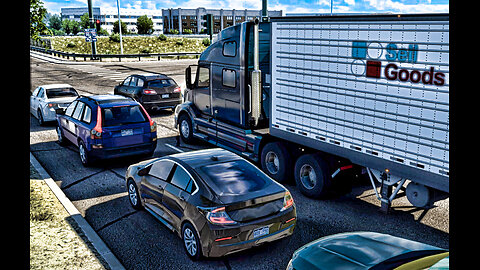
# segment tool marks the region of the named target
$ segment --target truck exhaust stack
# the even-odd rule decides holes
[[[254,24],[255,22],[254,29],[254,70],[252,71],[251,80],[250,102],[251,110],[251,122],[255,128],[258,124],[261,113],[261,72],[259,66],[259,26],[258,28],[259,20],[255,18]]]

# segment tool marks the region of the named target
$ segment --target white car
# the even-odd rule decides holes
[[[67,84],[50,84],[48,85],[43,85],[36,88],[33,92],[30,98],[30,111],[38,120],[41,126],[44,122],[51,121],[55,121],[56,114],[55,110],[59,108],[65,108],[79,96],[77,92],[71,85]]]

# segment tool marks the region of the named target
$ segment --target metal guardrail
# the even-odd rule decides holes
[[[121,63],[121,58],[138,58],[140,62],[142,57],[157,57],[160,61],[162,57],[169,57],[176,56],[178,60],[182,56],[196,56],[197,59],[201,53],[195,52],[189,52],[155,53],[129,54],[97,54],[94,56],[91,54],[86,54],[70,53],[58,51],[41,47],[31,45],[29,50],[31,50],[51,55],[68,59],[73,58],[76,62],[77,58],[83,58],[84,61],[87,61],[87,57],[90,60],[97,60],[101,61],[106,58],[118,58]]]

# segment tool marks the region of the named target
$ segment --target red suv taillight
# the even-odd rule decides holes
[[[102,122],[101,109],[99,105],[97,108],[97,120],[96,125],[91,131],[91,139],[101,139],[102,133]]]
[[[181,88],[180,87],[176,87],[173,92],[176,93],[177,93],[181,92]]]
[[[143,92],[143,94],[148,95],[155,95],[157,94],[155,90],[149,89],[144,89]]]

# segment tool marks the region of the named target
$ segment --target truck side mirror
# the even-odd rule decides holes
[[[187,89],[192,89],[191,76],[191,66],[188,66],[188,67],[185,72],[185,77],[186,85]]]

